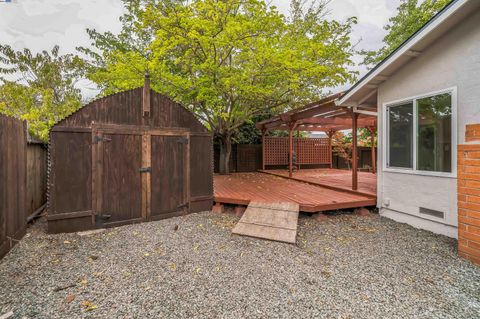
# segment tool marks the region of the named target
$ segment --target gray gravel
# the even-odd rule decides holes
[[[363,217],[342,214],[321,222],[304,215],[300,220],[297,246],[231,235],[231,229],[238,219],[228,214],[201,213],[183,217],[110,229],[100,234],[84,237],[73,234],[45,235],[42,222],[29,229],[29,234],[0,263],[0,315],[13,309],[15,318],[300,318],[480,318],[480,268],[457,257],[456,241],[377,216]]]

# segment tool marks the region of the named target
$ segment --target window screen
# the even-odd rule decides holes
[[[388,131],[389,137],[388,150],[389,154],[388,159],[389,159],[388,166],[396,168],[413,168],[413,103],[411,102],[405,104],[388,107]]]
[[[443,172],[451,172],[452,160],[452,145],[451,141],[452,119],[452,110],[451,95],[447,93],[417,100],[417,170]]]

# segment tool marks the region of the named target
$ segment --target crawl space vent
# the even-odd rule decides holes
[[[419,210],[420,213],[422,214],[431,216],[444,219],[444,212],[431,209],[423,207],[420,207]]]

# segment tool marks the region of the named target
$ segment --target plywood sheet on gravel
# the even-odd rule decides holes
[[[276,241],[291,243],[295,243],[296,239],[299,209],[298,203],[283,202],[279,203],[251,202],[248,206],[241,219],[233,229],[232,232],[236,234],[260,238]]]

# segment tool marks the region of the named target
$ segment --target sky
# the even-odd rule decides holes
[[[10,3],[5,3],[0,0],[0,43],[10,45],[17,50],[29,48],[34,52],[51,49],[55,44],[59,45],[62,53],[74,53],[77,46],[90,46],[89,36],[85,33],[86,28],[94,28],[100,31],[118,32],[121,27],[119,18],[123,11],[123,6],[121,0],[14,0]],[[328,6],[331,18],[342,21],[352,16],[358,17],[358,24],[354,27],[352,36],[354,44],[358,42],[357,49],[379,49],[382,45],[382,40],[385,34],[383,27],[394,13],[401,0],[331,0]],[[97,91],[92,83],[82,82],[82,93],[88,97],[96,95]],[[270,0],[283,14],[288,12],[289,0]],[[352,69],[359,71],[361,76],[367,70],[360,65]],[[333,91],[345,89],[346,87],[333,88]],[[359,63],[361,57],[356,57],[354,62]]]

